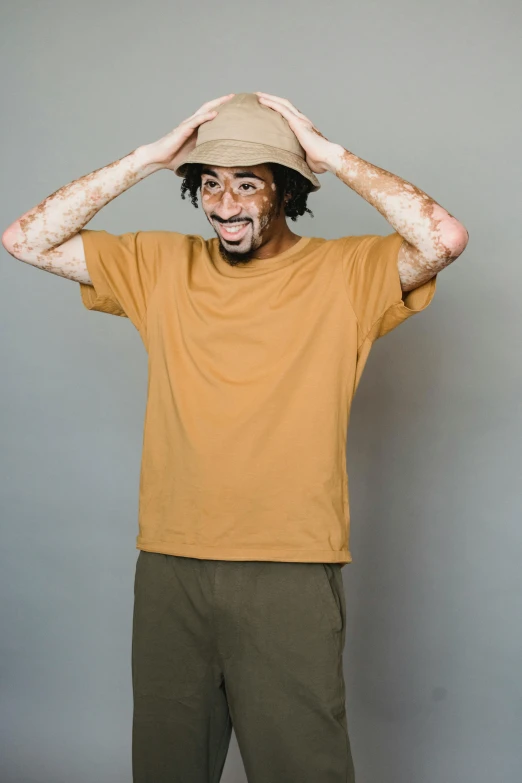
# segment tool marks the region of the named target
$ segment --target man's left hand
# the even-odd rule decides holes
[[[300,112],[286,99],[257,91],[253,94],[257,95],[260,103],[279,112],[287,121],[305,152],[306,162],[314,174],[320,174],[331,170],[330,160],[336,157],[335,153],[338,152],[339,146],[326,139],[307,117]]]

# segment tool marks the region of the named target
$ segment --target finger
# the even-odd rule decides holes
[[[291,102],[286,99],[280,98],[263,93],[257,93],[260,97],[260,102],[268,101],[283,106],[294,113],[299,118],[310,122],[310,120],[295,107]]]
[[[269,100],[279,104],[283,105],[287,108],[294,111],[294,112],[299,113],[297,109],[286,99],[264,93],[257,93],[262,100]]]
[[[258,95],[268,98],[283,102],[287,100],[278,96],[270,94],[260,91],[256,91],[255,94]]]
[[[232,93],[221,97],[204,103],[196,113],[203,111],[207,111],[212,109],[221,104],[231,99],[235,95],[236,94]]]
[[[287,120],[292,119],[297,119],[301,121],[305,121],[311,124],[309,120],[298,112],[293,107],[291,108],[280,102],[266,98],[260,98],[260,103],[280,112]]]
[[[213,110],[203,113],[197,113],[193,115],[185,120],[179,125],[184,126],[188,126],[192,128],[196,127],[204,122],[214,118],[217,114],[217,110]]]
[[[294,121],[299,119],[295,113],[290,111],[287,107],[280,103],[266,99],[260,99],[260,103],[273,110],[278,112],[286,119],[290,122],[290,120]]]
[[[217,115],[218,112],[215,110],[211,110],[213,111],[208,111],[203,113],[194,115],[192,119],[194,123],[199,124],[204,121]]]
[[[262,97],[281,103],[291,110],[295,111],[299,114],[301,114],[297,108],[287,99],[261,92],[256,92],[256,94]]]

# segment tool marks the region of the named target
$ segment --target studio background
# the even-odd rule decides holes
[[[166,134],[206,101],[231,92],[265,91],[291,100],[331,140],[423,189],[465,225],[471,237],[463,256],[440,274],[432,305],[375,344],[353,405],[348,444],[353,563],[343,568],[348,618],[344,659],[349,730],[359,783],[517,783],[522,762],[522,620],[520,444],[522,435],[520,141],[521,8],[519,2],[350,2],[176,3],[3,1],[1,30],[1,230],[60,187]],[[0,589],[0,780],[5,783],[127,783],[131,778],[131,629],[139,476],[147,382],[147,354],[130,321],[84,309],[78,284],[17,261],[0,248],[1,410],[0,488],[1,510]],[[181,179],[163,170],[145,179],[106,206],[87,227],[115,232],[163,229],[214,236],[203,212],[180,198]],[[394,231],[375,209],[329,173],[308,203],[313,213],[288,224],[299,235],[331,237]],[[222,779],[226,783],[246,783],[239,750],[234,735]]]

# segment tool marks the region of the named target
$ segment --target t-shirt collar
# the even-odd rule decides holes
[[[233,277],[241,277],[268,273],[292,263],[301,253],[306,247],[312,238],[303,236],[293,245],[283,252],[269,258],[263,259],[256,258],[249,260],[246,264],[234,266],[225,261],[219,252],[219,241],[216,236],[210,240],[211,253],[213,261],[216,267],[223,275]]]

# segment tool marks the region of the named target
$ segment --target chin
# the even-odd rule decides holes
[[[238,251],[227,249],[219,238],[219,251],[221,255],[229,264],[234,265],[241,263],[246,263],[253,258],[254,248],[250,247],[244,251]]]
[[[250,250],[244,253],[230,251],[223,247],[220,243],[220,252],[222,256],[226,261],[232,265],[247,263],[253,258],[253,252],[254,251]]]
[[[251,238],[250,244],[247,245],[244,250],[239,249],[240,245],[239,241],[237,245],[229,244],[227,248],[224,243],[219,234],[216,232],[218,239],[218,245],[221,256],[228,262],[233,265],[247,262],[254,258],[254,255],[257,249],[257,244],[254,237]]]

